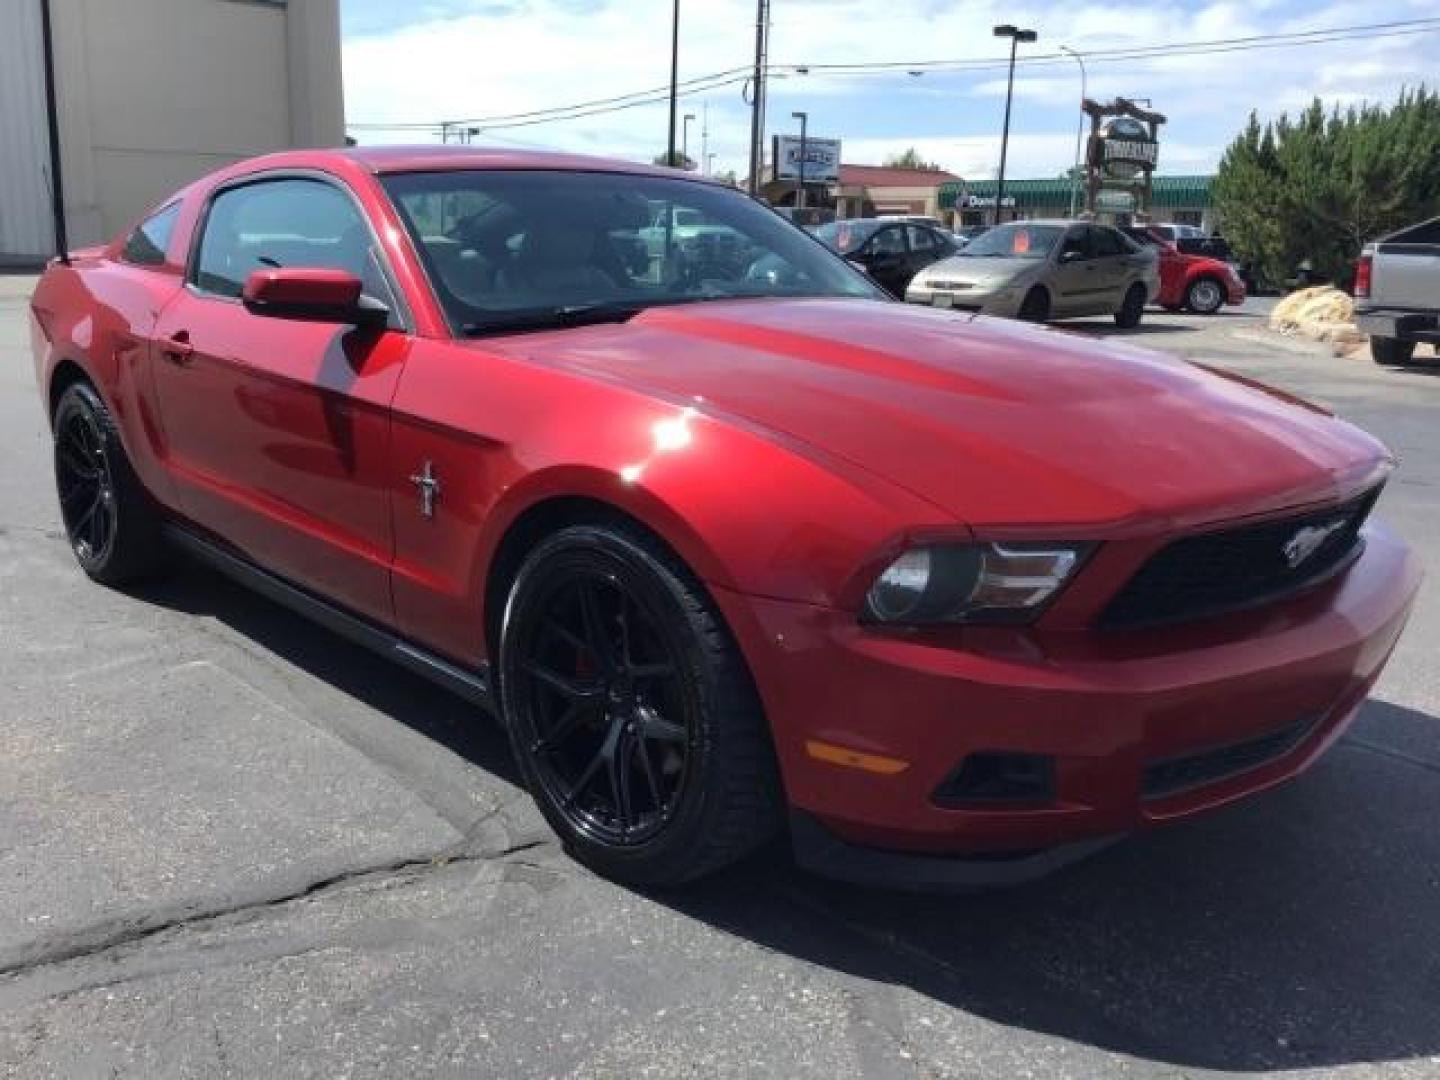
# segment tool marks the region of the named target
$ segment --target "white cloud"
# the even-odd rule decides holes
[[[431,121],[519,112],[665,86],[669,76],[670,0],[433,0],[415,5],[414,22],[399,29],[353,36],[345,42],[346,111],[351,122]],[[993,58],[1003,50],[988,30],[997,21],[1038,26],[1042,41],[1021,51],[1050,52],[1061,42],[1086,50],[1223,38],[1432,16],[1434,0],[1391,0],[1383,12],[1363,0],[1338,0],[1306,7],[1298,0],[1171,0],[1107,3],[1030,0],[1021,10],[995,0],[776,0],[770,59],[781,64]],[[1144,95],[1169,116],[1161,167],[1170,172],[1208,169],[1253,107],[1264,115],[1305,105],[1316,92],[1331,101],[1389,100],[1401,86],[1431,76],[1438,35],[1341,43],[1322,47],[1089,64],[1089,96]],[[810,111],[812,132],[845,138],[847,160],[876,162],[911,145],[963,176],[984,177],[995,170],[1004,75],[1003,69],[909,77],[902,71],[862,78],[813,74],[771,82],[770,131],[791,129],[793,109]],[[1018,70],[1009,175],[1054,176],[1072,162],[1079,72],[1072,59]],[[514,142],[649,159],[664,149],[668,110],[662,103],[559,124],[489,130],[480,141]],[[747,67],[753,58],[754,0],[686,0],[682,7],[681,78]],[[709,101],[711,143],[719,168],[745,169],[750,121],[737,84],[682,100],[682,111],[698,112]],[[402,133],[357,132],[363,141],[402,141]],[[700,125],[691,125],[691,156],[699,157]]]

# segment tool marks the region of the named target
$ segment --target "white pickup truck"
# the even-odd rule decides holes
[[[1426,342],[1440,346],[1440,217],[1399,231],[1365,246],[1357,264],[1354,290],[1357,327],[1370,335],[1372,357],[1380,364],[1404,364],[1411,360],[1417,343]]]

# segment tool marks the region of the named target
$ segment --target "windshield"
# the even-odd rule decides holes
[[[963,257],[1003,257],[1041,260],[1046,258],[1064,233],[1063,225],[1041,225],[1025,222],[1012,222],[990,229],[971,241],[960,253]]]
[[[871,220],[864,221],[840,220],[819,226],[815,231],[816,237],[834,250],[842,254],[849,254],[859,249],[874,233],[882,223]]]
[[[586,172],[477,170],[399,174],[381,177],[420,252],[433,285],[455,329],[467,333],[577,324],[597,318],[622,318],[651,306],[731,298],[816,297],[884,298],[865,277],[760,204],[734,190],[695,181],[648,176]]]

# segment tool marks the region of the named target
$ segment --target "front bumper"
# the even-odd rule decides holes
[[[1051,869],[1070,852],[1140,829],[1213,809],[1285,781],[1315,761],[1344,732],[1405,625],[1421,574],[1412,553],[1377,521],[1367,527],[1365,551],[1345,573],[1324,585],[1265,608],[1155,630],[1103,632],[1089,629],[1050,641],[1040,632],[969,629],[947,640],[866,630],[848,611],[733,595],[719,597],[743,641],[769,715],[792,809],[804,816],[810,866],[853,878],[875,858],[837,855],[844,845],[867,852],[909,853],[929,862],[920,878],[937,878],[935,857],[983,856],[979,866],[956,863],[956,884],[1015,880]],[[935,794],[968,755],[983,753],[1037,754],[1053,760],[1054,792],[1034,803],[937,803]],[[1188,755],[1245,766],[1202,775],[1200,782],[1146,791],[1151,779]],[[888,761],[887,772],[813,752],[817,743],[854,750],[854,762]],[[1268,759],[1233,755],[1236,746],[1273,747]],[[1293,740],[1274,742],[1276,731],[1297,731]]]
[[[906,302],[967,312],[974,312],[1012,318],[1017,316],[1029,286],[1008,284],[992,287],[982,286],[955,290],[949,289],[935,289],[923,283],[912,282],[905,295]]]

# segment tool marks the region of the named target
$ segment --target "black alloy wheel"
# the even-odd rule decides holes
[[[653,837],[673,814],[686,780],[692,733],[688,719],[694,712],[673,646],[660,636],[654,619],[623,591],[616,579],[595,570],[578,570],[560,578],[545,600],[551,611],[521,664],[521,677],[529,679],[535,692],[533,736],[526,747],[548,792],[578,831],[610,845],[638,845]]]
[[[621,528],[576,525],[539,544],[518,573],[505,614],[500,663],[503,709],[518,763],[540,808],[575,857],[609,876],[638,884],[677,885],[737,859],[772,836],[778,821],[779,787],[765,726],[748,674],[709,601],[683,567],[650,537]]]
[[[101,564],[112,549],[117,525],[115,484],[98,423],[92,410],[80,408],[68,411],[55,435],[55,471],[62,516],[66,532],[77,558],[84,565]]]
[[[66,536],[81,568],[93,579],[109,585],[120,585],[154,574],[164,558],[158,515],[132,470],[107,407],[92,386],[79,381],[62,393],[53,418],[55,479]]]

